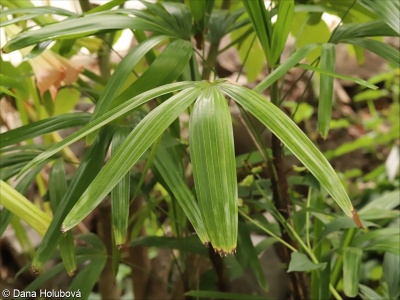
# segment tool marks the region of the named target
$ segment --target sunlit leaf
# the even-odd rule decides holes
[[[51,220],[50,216],[46,214],[33,204],[27,199],[4,181],[0,180],[0,204],[11,212],[19,218],[23,220],[34,229],[41,235],[43,236],[46,232],[49,226]]]

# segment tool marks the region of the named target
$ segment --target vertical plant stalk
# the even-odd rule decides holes
[[[230,282],[226,266],[224,262],[222,257],[216,253],[212,246],[210,245],[208,249],[209,258],[212,264],[217,276],[217,286],[220,292],[228,292],[230,287],[229,281]]]
[[[272,133],[271,143],[273,158],[273,165],[277,176],[272,176],[271,181],[274,203],[279,212],[281,213],[285,220],[289,219],[291,215],[290,204],[288,192],[288,185],[283,157],[283,147],[281,141]],[[289,285],[293,299],[309,299],[309,293],[303,274],[299,272],[292,272],[288,274],[291,281]],[[281,243],[275,245],[275,249],[280,260],[288,266],[291,259],[291,251]],[[271,88],[271,100],[276,106],[280,101],[280,95],[278,82],[275,82]],[[297,249],[296,243],[285,229],[284,225],[280,222],[280,226],[283,240]]]
[[[107,251],[107,260],[99,279],[99,289],[102,299],[120,299],[120,292],[117,286],[116,281],[113,270],[112,253],[113,242],[112,233],[111,208],[109,198],[103,204],[99,206],[98,213],[97,226],[99,238],[103,241]]]
[[[217,43],[211,43],[207,57],[205,62],[203,65],[203,70],[202,79],[206,80],[210,80],[209,79],[211,72],[214,68],[216,63],[216,59],[218,54],[219,42]]]

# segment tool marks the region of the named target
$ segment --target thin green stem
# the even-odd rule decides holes
[[[306,207],[306,241],[308,248],[312,249],[311,248],[311,246],[309,234],[310,228],[310,214],[309,210],[311,202],[312,189],[310,186],[308,193]]]
[[[240,210],[239,211],[240,215],[252,223],[265,232],[276,239],[278,241],[294,252],[299,252],[294,247],[266,228],[248,216]]]
[[[209,80],[210,75],[212,70],[214,69],[218,52],[219,43],[211,43],[207,58],[206,59],[203,70],[202,79],[207,80]]]

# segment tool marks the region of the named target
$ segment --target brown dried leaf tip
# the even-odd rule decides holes
[[[38,275],[40,273],[39,269],[35,268],[36,267],[31,266],[31,270],[34,275]]]
[[[124,247],[126,245],[122,244],[119,244],[118,243],[117,248],[120,252]]]
[[[356,225],[361,229],[365,230],[365,228],[363,226],[361,221],[355,208],[353,206],[352,214],[352,218]]]
[[[223,256],[225,257],[229,255],[234,255],[236,252],[236,248],[233,248],[231,251],[225,252],[222,250],[220,250],[214,249],[215,253],[218,253],[220,257],[224,257]]]
[[[61,226],[61,231],[62,233],[66,233],[68,230],[65,229],[64,225]]]

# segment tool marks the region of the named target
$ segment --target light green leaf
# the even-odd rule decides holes
[[[378,197],[360,209],[359,214],[362,217],[366,219],[376,219],[374,218],[377,212],[390,212],[394,209],[399,205],[400,194],[400,190],[396,190],[391,192],[386,193],[379,197]]]
[[[291,119],[278,108],[270,102],[256,93],[238,85],[226,83],[220,83],[220,86],[226,94],[235,100],[240,105],[252,114],[278,137],[291,151],[309,170],[328,192],[345,213],[347,216],[352,217],[353,206],[339,178],[329,163],[324,156],[299,128],[295,124]]]
[[[280,1],[279,4],[277,18],[276,22],[273,28],[271,47],[272,53],[272,60],[269,66],[274,66],[279,59],[285,47],[288,36],[290,32],[291,27],[294,14],[294,9],[295,5],[293,0],[286,0],[284,1]]]
[[[400,284],[399,286],[400,278],[400,268],[398,267],[400,264],[400,256],[397,254],[389,253],[385,253],[383,263],[383,276],[387,282],[390,299],[398,299],[400,296]]]
[[[127,236],[129,214],[130,196],[130,175],[128,171],[111,191],[112,224],[113,230],[113,234],[115,242],[118,248],[121,248],[125,243]],[[123,128],[117,128],[114,134],[112,144],[112,155],[114,155],[117,150],[128,136],[131,130],[127,126],[126,128],[122,127]]]
[[[34,229],[41,235],[43,236],[46,232],[50,224],[51,218],[50,216],[46,214],[13,188],[2,180],[0,180],[0,204],[11,212],[19,218],[23,220]]]
[[[280,65],[271,73],[256,86],[253,90],[258,93],[261,93],[289,71],[292,68],[303,59],[311,52],[319,46],[316,44],[310,44],[303,47],[299,49],[284,62]]]
[[[238,224],[237,191],[236,169],[234,151],[232,123],[229,107],[223,94],[215,86],[205,89],[196,102],[190,117],[189,125],[190,149],[196,193],[199,202],[200,210],[207,233],[214,250],[221,255],[234,253],[236,249]]]
[[[322,137],[326,138],[329,131],[331,119],[332,112],[333,92],[333,77],[325,74],[320,74],[320,92],[318,106],[318,125],[319,131]],[[335,68],[335,45],[330,43],[322,44],[321,61],[321,69],[325,70],[329,72],[334,72]]]
[[[108,14],[103,13],[91,14],[83,17],[75,18],[71,18],[52,24],[46,26],[36,30],[27,31],[19,34],[15,37],[6,43],[2,49],[3,53],[7,53],[24,48],[28,46],[35,45],[41,42],[49,40],[66,39],[72,39],[92,35],[101,31],[104,32],[130,28],[131,29],[146,30],[158,29],[158,27],[146,20],[117,14],[113,11]]]
[[[394,30],[400,35],[400,13],[399,15],[400,7],[399,2],[396,0],[377,1],[375,0],[359,0],[358,2],[362,4],[365,7],[373,12],[379,16]]]
[[[322,263],[316,264],[309,260],[307,256],[305,254],[298,252],[292,252],[291,254],[291,258],[289,266],[287,272],[293,272],[310,271],[319,269],[323,269],[326,267],[326,263]]]
[[[363,252],[360,248],[347,247],[343,249],[343,287],[345,295],[349,297],[356,297],[358,294],[358,289],[360,278],[360,269],[362,256]]]
[[[400,67],[400,61],[399,50],[385,43],[378,41],[370,39],[362,38],[350,38],[341,41],[341,42],[351,44],[363,48],[372,52],[383,58],[393,65],[398,68]]]
[[[171,123],[178,117],[180,113],[188,107],[200,93],[200,87],[193,87],[185,90],[172,97],[156,108],[141,121],[130,134],[125,141],[110,159],[103,169],[78,200],[76,204],[68,214],[63,223],[62,230],[64,232],[72,228],[84,219],[104,198],[122,178]],[[95,122],[102,119],[99,117]],[[102,115],[107,116],[108,114]]]
[[[32,20],[38,17],[38,16],[42,16],[48,14],[60,15],[65,16],[71,16],[69,17],[77,16],[76,14],[70,11],[64,9],[53,7],[31,7],[27,8],[13,8],[0,11],[0,17],[2,20],[0,27],[2,27],[17,23],[26,20]],[[9,19],[10,20],[5,21],[6,16],[13,15],[13,18]],[[41,19],[37,19],[36,21],[43,20]],[[21,16],[16,17],[17,14]]]
[[[384,22],[381,20],[377,20],[373,21],[360,23],[353,23],[345,24],[341,26],[335,31],[331,37],[330,42],[333,43],[342,43],[346,41],[344,40],[350,39],[370,37],[383,36],[397,36],[398,34]]]
[[[242,2],[249,16],[262,47],[265,56],[270,67],[274,67],[275,62],[273,62],[272,55],[272,47],[271,43],[272,39],[272,25],[269,12],[266,10],[264,1],[260,0],[247,0]]]
[[[334,72],[320,68],[305,64],[297,64],[296,67],[317,72],[321,74],[327,75],[345,80],[356,83],[362,86],[375,90],[377,90],[379,87],[364,80],[357,78],[344,75]]]
[[[372,300],[383,299],[383,297],[372,289],[369,287],[361,284],[359,285],[360,291],[360,295],[362,299],[367,300]]]
[[[17,97],[16,95],[7,89],[2,86],[0,86],[0,93],[4,93],[12,97]]]
[[[292,36],[295,37],[296,48],[299,49],[307,45],[314,44],[323,44],[328,42],[330,37],[331,33],[327,25],[322,18],[321,19],[322,14],[316,13],[296,13],[293,18],[292,26],[291,31]],[[306,58],[309,63],[313,62],[319,57],[321,52],[321,48],[317,48],[307,54]]]

